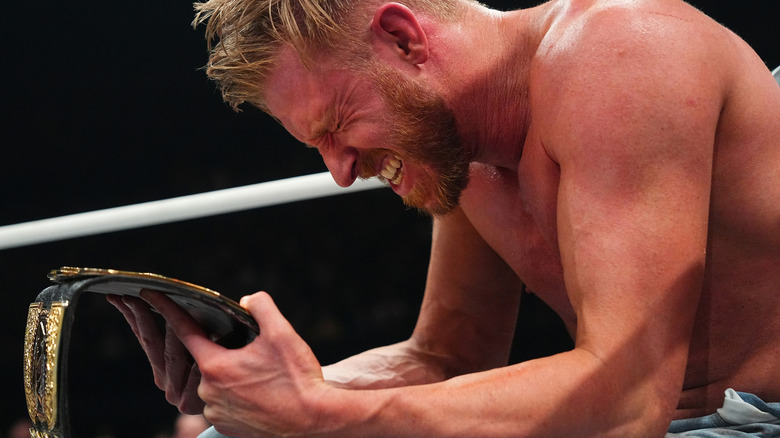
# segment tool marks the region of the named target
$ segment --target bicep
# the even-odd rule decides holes
[[[561,173],[558,197],[558,234],[566,287],[578,317],[576,346],[589,351],[626,378],[626,385],[640,382],[671,387],[680,383],[685,366],[688,345],[704,274],[714,140],[719,108],[717,93],[704,89],[695,74],[686,76],[683,69],[656,69],[641,82],[606,67],[599,72],[603,85],[590,88],[588,94],[568,96],[567,129],[559,132],[553,142]],[[582,80],[597,80],[584,74]]]
[[[578,345],[597,342],[599,348],[616,348],[609,341],[625,342],[620,336],[627,336],[634,330],[645,329],[643,342],[662,342],[664,333],[671,337],[680,328],[682,336],[692,322],[701,287],[706,253],[709,181],[695,178],[680,178],[672,168],[649,177],[646,170],[637,169],[618,176],[570,174],[563,170],[559,192],[558,231],[565,285],[578,317]]]
[[[459,208],[445,217],[437,219],[434,225],[431,256],[425,294],[419,319],[413,337],[422,346],[447,358],[449,376],[506,365],[514,331],[522,286],[517,276],[480,236]]]

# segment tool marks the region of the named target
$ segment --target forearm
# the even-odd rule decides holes
[[[352,389],[376,389],[425,384],[442,381],[448,377],[445,371],[444,363],[448,362],[447,358],[436,356],[422,349],[413,338],[399,343],[373,349],[348,358],[336,363],[322,368],[323,375],[326,381],[337,387]]]
[[[587,352],[574,351],[514,366],[453,378],[444,382],[427,385],[371,391],[343,391],[331,400],[328,409],[352,422],[333,436],[388,437],[524,437],[547,436],[619,437],[662,436],[668,422],[667,416],[668,406],[659,406],[652,391],[641,381],[626,387],[618,377],[603,368],[603,363]]]

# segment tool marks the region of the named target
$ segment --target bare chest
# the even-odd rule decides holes
[[[557,169],[554,165],[547,169],[530,166],[521,166],[518,172],[507,171],[490,166],[475,164],[472,168],[469,188],[464,192],[460,205],[482,237],[511,268],[526,285],[528,289],[537,295],[555,310],[563,319],[571,332],[576,325],[576,319],[566,292],[557,241],[555,208],[558,182]]]

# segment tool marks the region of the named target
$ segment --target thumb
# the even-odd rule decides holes
[[[270,295],[266,292],[258,292],[254,294],[242,297],[239,304],[246,309],[257,322],[260,332],[266,335],[295,332],[291,325],[281,313]]]
[[[260,335],[250,344],[262,351],[262,356],[275,358],[275,368],[285,367],[289,372],[293,371],[299,375],[304,375],[309,378],[322,380],[322,373],[321,366],[310,347],[298,334],[293,327],[281,313],[270,296],[264,292],[260,292],[242,298],[240,304],[251,313],[257,322],[260,330]]]

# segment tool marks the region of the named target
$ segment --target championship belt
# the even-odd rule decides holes
[[[75,318],[76,303],[82,292],[91,292],[123,296],[128,295],[139,297],[140,291],[145,289],[157,291],[166,295],[184,309],[211,335],[223,345],[230,347],[239,347],[247,344],[260,332],[256,322],[247,311],[234,301],[212,290],[186,282],[153,274],[104,269],[64,267],[50,272],[48,276],[55,284],[43,290],[29,308],[25,337],[24,360],[24,377],[26,401],[32,423],[31,438],[66,438],[70,435],[67,394],[67,355],[72,324]]]

